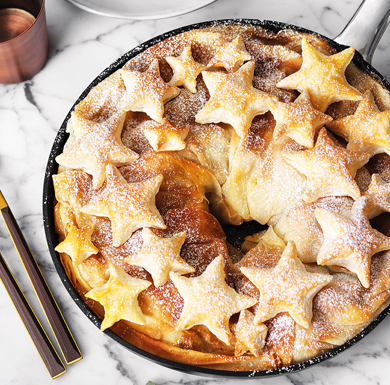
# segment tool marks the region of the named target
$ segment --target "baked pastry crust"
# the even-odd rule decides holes
[[[217,24],[207,28],[191,30],[169,38],[138,54],[121,68],[95,86],[75,108],[67,127],[70,136],[57,160],[60,169],[53,179],[56,197],[55,222],[59,240],[57,250],[70,280],[90,309],[102,320],[101,330],[109,328],[126,341],[147,352],[176,362],[209,368],[236,371],[270,370],[308,360],[348,341],[370,323],[390,303],[390,228],[383,225],[382,216],[390,210],[388,134],[389,126],[390,94],[376,79],[361,71],[352,63],[353,47],[338,53],[317,36],[288,30],[276,33],[250,25]],[[267,226],[267,231],[251,234],[238,247],[225,233],[226,227],[254,221]]]

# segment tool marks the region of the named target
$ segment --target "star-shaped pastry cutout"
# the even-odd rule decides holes
[[[196,62],[195,61],[192,56],[191,50],[191,46],[185,47],[180,56],[176,57],[167,57],[165,58],[171,67],[173,71],[173,75],[169,83],[170,85],[175,86],[182,86],[192,93],[196,93],[196,81],[197,77],[202,71],[206,69],[206,66]]]
[[[311,273],[307,272],[303,264],[297,256],[296,248],[294,242],[289,242],[286,247],[278,263],[275,268],[267,269],[241,267],[242,272],[260,291],[259,305],[255,317],[254,322],[258,325],[262,322],[272,318],[278,314],[284,312],[288,312],[295,322],[305,328],[309,328],[312,315],[312,302],[315,295],[326,285],[333,279],[330,275]]]
[[[251,55],[247,51],[244,43],[241,36],[239,34],[232,42],[226,43],[216,42],[216,53],[214,57],[209,62],[207,67],[223,67],[230,73],[238,70],[238,69],[244,62],[252,59]]]
[[[284,151],[282,155],[287,162],[307,177],[307,184],[305,193],[303,199],[307,202],[315,202],[319,197],[334,196],[349,196],[356,200],[360,195],[360,190],[354,178],[358,169],[362,167],[369,159],[369,155],[365,153],[348,150],[337,145],[328,137],[326,129],[322,128],[319,133],[317,141],[313,149],[301,151]]]
[[[390,212],[390,183],[386,183],[379,174],[373,174],[371,180],[368,190],[363,193],[362,196],[365,200],[365,212],[370,220],[384,212]]]
[[[101,287],[95,288],[89,291],[85,296],[99,302],[103,305],[105,312],[104,320],[101,325],[101,330],[105,330],[118,321],[123,319],[138,324],[144,324],[145,320],[137,298],[140,292],[144,291],[152,284],[148,281],[134,278],[130,276],[122,269],[109,262],[110,277],[106,284]]]
[[[352,47],[334,55],[328,56],[316,51],[314,47],[310,45],[306,39],[302,39],[302,50],[303,62],[301,67],[298,71],[278,82],[277,87],[289,89],[295,89],[301,92],[305,90],[309,93],[313,106],[321,112],[325,112],[328,106],[335,102],[343,100],[361,100],[361,96],[360,92],[347,83],[344,72],[354,55],[354,48]]]
[[[128,264],[142,267],[149,272],[152,276],[155,287],[159,287],[167,282],[169,278],[169,273],[173,271],[181,275],[195,272],[195,269],[184,261],[180,256],[180,251],[186,237],[186,232],[181,232],[176,234],[171,237],[158,237],[153,231],[148,228],[144,228],[142,231],[143,244],[141,249],[136,254],[126,258],[125,260]]]
[[[180,92],[179,88],[171,85],[164,82],[160,75],[158,59],[154,59],[148,69],[144,72],[125,69],[121,69],[121,74],[125,84],[128,97],[126,105],[124,108],[125,111],[137,111],[144,112],[153,119],[161,123],[164,115],[164,104],[178,95]]]
[[[316,218],[320,225],[324,234],[324,240],[317,257],[317,263],[321,265],[331,265],[342,266],[351,272],[356,274],[363,286],[367,288],[370,286],[370,273],[371,257],[375,254],[381,251],[390,249],[390,239],[378,231],[372,228],[363,210],[353,210],[350,219],[340,214],[320,208],[316,208],[315,213]]]
[[[241,356],[248,352],[248,351],[256,357],[260,357],[262,349],[264,347],[267,334],[268,328],[262,323],[258,325],[254,324],[254,316],[251,312],[247,310],[243,310],[240,314],[239,320],[236,326],[235,333],[236,340],[235,351],[235,356]]]
[[[163,229],[166,227],[160,214],[155,205],[155,198],[163,179],[163,175],[158,175],[139,183],[129,183],[125,180],[117,169],[109,165],[107,168],[106,185],[93,197],[89,203],[82,207],[80,211],[92,215],[107,217],[111,220],[113,244],[116,248],[128,240],[133,232],[142,227],[153,227]]]
[[[81,263],[85,261],[88,257],[99,252],[99,249],[92,244],[91,237],[94,229],[94,225],[87,225],[79,229],[77,226],[70,222],[66,226],[67,230],[67,234],[65,240],[60,243],[55,249],[58,252],[62,252],[68,254],[71,258],[75,266],[77,266]]]
[[[271,100],[276,101],[276,98],[257,89],[252,86],[255,65],[255,61],[250,61],[231,74],[223,72],[213,72],[203,71],[202,75],[210,94],[210,99],[202,109],[197,114],[195,118],[197,123],[218,123],[223,122],[233,126],[237,134],[241,137],[245,136],[251,124],[253,119],[256,115],[263,114],[269,110],[269,105]]]
[[[121,166],[129,163],[138,158],[138,154],[122,144],[121,137],[122,130],[125,117],[125,113],[115,114],[105,121],[101,123],[94,122],[86,119],[79,113],[73,112],[71,116],[71,121],[74,128],[75,144],[55,158],[58,164],[71,168],[80,169],[93,176],[93,185],[95,189],[99,188],[105,180],[106,168],[108,164],[112,164],[116,166]]]
[[[147,138],[154,151],[158,152],[163,151],[178,151],[183,150],[186,146],[185,139],[189,131],[189,126],[177,127],[172,126],[168,120],[164,118],[161,123],[156,122],[152,120],[146,121],[143,125],[143,129],[145,137]]]
[[[376,154],[384,152],[390,155],[390,110],[380,112],[376,105],[371,91],[366,91],[354,114],[334,121],[328,125],[328,128],[348,141],[347,149],[356,150],[366,152],[373,156]]]
[[[83,171],[77,170],[72,170],[68,171],[64,171],[52,176],[55,194],[57,201],[65,205],[69,205],[74,212],[81,212],[83,206],[88,203],[91,196],[98,190],[94,190],[92,183],[92,177]]]
[[[297,143],[310,149],[313,148],[314,144],[315,133],[327,123],[332,121],[331,117],[313,108],[310,98],[307,91],[303,91],[301,95],[292,103],[276,102],[271,105],[270,109],[276,121],[276,125],[273,136],[275,140],[276,140],[284,135],[288,136],[297,142]]]
[[[229,320],[232,315],[252,306],[258,301],[251,297],[237,293],[234,289],[227,285],[225,278],[225,274],[222,256],[218,256],[209,264],[204,272],[200,276],[192,278],[186,278],[174,272],[170,272],[170,277],[184,300],[184,306],[179,320],[175,328],[181,330],[186,330],[196,325],[204,325],[218,338],[226,344],[230,345],[232,338],[231,332],[229,326]]]

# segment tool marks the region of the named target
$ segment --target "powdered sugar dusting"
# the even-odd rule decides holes
[[[348,150],[348,139],[329,135],[329,142],[317,151],[324,160],[317,168],[323,170],[330,158],[335,169],[347,168],[350,174],[341,181],[342,189],[329,189],[312,200],[307,199],[308,181],[317,171],[305,172],[282,155],[288,153],[305,153],[308,149],[293,134],[289,137],[283,132],[275,138],[279,126],[292,124],[276,114],[272,103],[293,103],[299,95],[299,91],[276,87],[279,82],[298,71],[302,65],[301,41],[304,36],[322,54],[334,54],[333,50],[317,37],[292,31],[276,33],[252,26],[227,24],[214,26],[173,36],[142,51],[118,70],[94,87],[75,109],[81,117],[97,127],[127,109],[121,137],[124,148],[135,152],[140,158],[114,163],[103,149],[111,144],[101,140],[102,153],[108,169],[100,188],[93,185],[90,170],[83,166],[63,164],[54,180],[57,201],[71,211],[66,220],[84,215],[88,223],[95,223],[91,241],[100,253],[82,264],[84,277],[108,274],[107,263],[123,268],[128,275],[153,283],[154,278],[148,269],[128,263],[143,248],[142,228],[149,227],[158,237],[169,238],[181,232],[186,234],[179,256],[196,271],[187,274],[174,272],[173,277],[159,286],[152,284],[138,296],[138,303],[145,317],[145,325],[131,326],[153,340],[146,348],[152,352],[158,346],[188,349],[185,355],[197,365],[198,353],[210,364],[218,364],[223,368],[248,370],[280,367],[321,354],[329,346],[343,343],[361,330],[388,302],[390,283],[388,276],[390,265],[389,253],[375,246],[385,240],[379,232],[373,233],[364,212],[363,193],[367,191],[374,173],[378,173],[386,183],[390,181],[389,155],[381,154],[364,159]],[[248,309],[255,317],[263,311],[262,300],[271,290],[262,295],[256,285],[240,272],[241,267],[274,271],[283,252],[283,246],[258,244],[233,267],[226,237],[221,226],[209,210],[222,211],[220,217],[234,224],[251,220],[274,226],[274,231],[285,243],[294,242],[299,260],[305,264],[300,273],[314,280],[332,281],[317,292],[311,291],[305,298],[305,305],[294,303],[284,312],[272,315],[265,323],[268,328],[266,342],[259,360],[248,354],[241,357],[234,357],[234,329],[240,310]],[[230,44],[241,39],[250,58],[242,54],[233,66],[208,68],[197,77],[195,94],[183,87],[173,88],[169,85],[173,72],[165,57],[178,57],[189,46],[195,61],[207,67],[217,53],[216,47]],[[184,150],[155,153],[143,132],[147,121],[165,119],[173,126],[189,128]],[[250,120],[247,128],[239,132],[234,129],[235,122],[218,114],[218,122],[198,124],[195,117],[210,102],[210,94],[219,95],[226,87],[225,104],[243,110],[238,120]],[[390,95],[372,79],[352,65],[347,70],[347,81],[361,92],[371,89],[380,111],[390,105]],[[210,74],[221,74],[221,79],[247,65],[249,59],[255,63],[252,83],[240,77],[214,91],[212,84],[204,81]],[[291,279],[279,282],[281,290],[273,294],[273,302],[281,301],[286,293],[293,297],[307,282],[297,280],[295,269],[287,263]],[[249,119],[235,88],[239,84],[249,87],[261,107]],[[335,120],[354,114],[359,101],[339,101],[330,105],[325,113]],[[306,117],[312,119],[313,110],[303,105],[294,105],[294,123],[304,126]],[[357,265],[344,263],[341,250],[347,248],[367,254]],[[79,138],[78,126],[69,121],[70,138],[63,150],[72,149]],[[331,264],[320,266],[326,247],[337,255]],[[302,308],[309,328],[298,325],[296,315]],[[346,222],[346,239],[338,239],[337,225]],[[126,84],[123,73],[130,73],[142,81]],[[328,225],[317,216],[320,211],[335,219]],[[204,279],[220,259],[224,273],[215,271]],[[361,270],[368,274],[368,283],[363,288]],[[334,172],[324,181],[325,187],[333,184]],[[143,92],[146,96],[135,106],[129,107]],[[182,288],[194,282],[191,296]],[[59,222],[58,231],[64,231],[65,225]],[[322,134],[314,134],[315,144]],[[199,310],[189,310],[189,302]],[[196,312],[203,313],[201,319],[196,319]],[[330,229],[336,234],[334,239],[329,235]],[[125,149],[118,148],[119,157]]]

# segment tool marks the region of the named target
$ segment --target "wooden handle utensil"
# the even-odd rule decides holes
[[[0,253],[0,278],[28,332],[50,374],[53,379],[58,377],[66,372],[66,369],[43,328],[12,274]]]
[[[0,190],[0,210],[10,235],[22,261],[43,309],[63,354],[67,364],[71,364],[81,359],[82,355],[69,329],[57,304],[31,251],[9,207]]]

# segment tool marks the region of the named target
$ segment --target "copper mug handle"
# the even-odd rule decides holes
[[[35,17],[35,21],[23,32],[19,35],[9,40],[0,43],[0,83],[5,84],[10,84],[22,82],[30,79],[41,70],[47,60],[48,52],[48,37],[45,10],[45,0],[2,0],[0,7],[0,11],[6,9],[17,9],[28,12]]]

